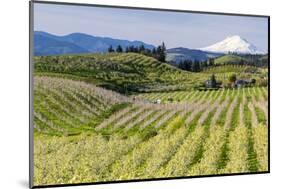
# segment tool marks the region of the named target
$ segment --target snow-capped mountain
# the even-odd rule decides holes
[[[264,54],[266,53],[262,50],[257,48],[257,47],[246,40],[237,35],[233,35],[235,36],[228,37],[222,41],[219,42],[207,47],[201,48],[200,49],[200,50],[212,52],[221,53],[226,53],[231,52],[243,54]]]

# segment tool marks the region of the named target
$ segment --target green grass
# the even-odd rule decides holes
[[[215,64],[227,64],[234,63],[238,64],[241,60],[243,61],[247,61],[247,59],[236,55],[223,55],[225,56],[221,56],[215,59]]]

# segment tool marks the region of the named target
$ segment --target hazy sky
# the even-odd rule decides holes
[[[155,45],[159,45],[163,40],[168,48],[179,47],[198,48],[208,46],[216,42],[220,41],[229,36],[238,35],[252,43],[263,50],[267,50],[268,36],[268,27],[267,18],[256,17],[234,16],[187,13],[154,11],[148,10],[139,10],[112,8],[106,8],[94,7],[46,4],[35,3],[34,14],[34,30],[47,32],[58,35],[64,35],[76,32],[84,33],[96,36],[100,36],[131,40],[138,40]]]

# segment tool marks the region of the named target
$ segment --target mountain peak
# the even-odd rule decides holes
[[[232,35],[234,36],[229,36],[225,39],[238,40],[244,40],[241,36],[237,35]]]
[[[238,35],[232,35],[234,36],[229,36],[224,40],[222,41],[226,41],[234,43],[234,42],[237,43],[246,44],[250,44],[247,40]]]
[[[222,53],[226,53],[231,52],[243,54],[264,54],[265,52],[257,48],[257,47],[238,35],[232,35],[234,36],[230,36],[221,41],[214,44],[210,46],[202,48],[200,48],[200,50],[212,52]]]

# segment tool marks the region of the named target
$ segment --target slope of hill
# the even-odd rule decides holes
[[[36,132],[51,135],[72,135],[80,133],[82,131],[92,131],[94,126],[100,123],[104,119],[116,111],[125,107],[129,104],[129,99],[117,93],[97,87],[93,85],[82,82],[59,78],[45,77],[36,77],[34,79],[34,127]]]
[[[246,62],[247,60],[248,59],[235,55],[226,55],[219,57],[215,59],[215,64],[238,64],[242,61]]]
[[[178,63],[181,61],[188,60],[186,59],[190,60],[195,61],[193,60],[203,61],[207,60],[210,58],[214,58],[222,55],[224,55],[220,53],[216,53],[201,51],[202,50],[191,49],[180,47],[179,48],[175,48],[169,49],[166,51],[167,55],[167,61],[170,62]]]
[[[235,65],[249,65],[257,67],[267,68],[268,66],[268,56],[266,55],[248,55],[250,54],[245,55],[239,54],[240,55],[234,54],[228,54],[223,56],[222,56],[215,59],[215,64],[220,65],[234,64]]]
[[[165,63],[162,63],[153,58],[144,55],[133,53],[107,53],[103,54],[72,55],[52,56],[43,56],[35,57],[35,72],[42,75],[48,73],[54,75],[56,74],[61,77],[69,77],[88,81],[109,89],[124,93],[130,92],[168,90],[175,90],[186,86],[193,82],[190,78],[191,73],[184,71]],[[201,79],[199,74],[195,81]]]
[[[144,45],[145,48],[151,49],[155,46],[148,44],[141,41],[130,41],[126,40],[116,39],[105,37],[100,37],[92,36],[87,34],[79,33],[73,33],[68,35],[62,36],[58,36],[50,34],[46,32],[38,31],[34,32],[35,43],[35,47],[37,46],[42,48],[35,48],[35,56],[36,55],[46,55],[69,54],[75,54],[91,52],[106,52],[111,44],[115,49],[120,44],[124,49],[128,46],[137,46]],[[58,48],[62,48],[62,44],[65,45],[62,51],[55,51],[54,49]],[[75,49],[71,49],[67,46],[74,46],[82,49],[83,50]],[[53,40],[51,44],[47,41]]]

